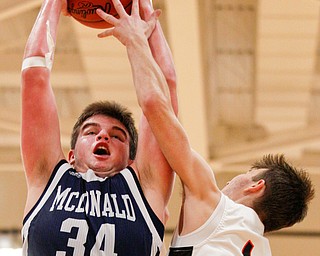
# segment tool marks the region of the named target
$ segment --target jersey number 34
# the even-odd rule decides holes
[[[78,228],[78,230],[76,238],[69,238],[67,245],[69,247],[74,248],[74,256],[85,255],[85,247],[84,245],[86,241],[88,232],[88,227],[86,221],[82,220],[69,218],[63,221],[60,230],[62,232],[71,233],[72,228]],[[115,225],[106,223],[101,225],[96,237],[96,242],[92,249],[91,248],[90,256],[100,256],[104,255],[113,256],[118,256],[114,252],[115,240]],[[57,251],[55,256],[65,256],[67,252],[61,251]],[[100,249],[104,240],[104,245],[103,250]]]

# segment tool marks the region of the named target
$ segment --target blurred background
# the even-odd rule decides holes
[[[155,7],[164,10],[160,20],[173,53],[178,77],[180,113],[180,119],[188,133],[193,147],[210,162],[221,188],[233,176],[249,169],[253,161],[268,153],[284,153],[290,162],[309,171],[316,188],[316,196],[305,221],[290,228],[268,235],[274,256],[319,255],[320,247],[320,193],[320,55],[319,21],[320,1],[313,0],[153,0]],[[133,88],[130,68],[124,46],[112,38],[98,39],[99,30],[86,27],[71,18],[61,17],[54,65],[52,73],[52,83],[57,99],[61,123],[62,139],[65,152],[69,150],[69,138],[72,126],[84,106],[93,101],[103,99],[115,100],[128,106],[138,121],[140,114]],[[18,248],[22,245],[20,233],[26,196],[26,184],[21,161],[19,144],[20,128],[20,70],[24,47],[42,1],[38,0],[0,0],[0,54],[1,58],[0,67],[0,248]],[[179,214],[181,188],[178,179],[170,206],[170,217],[166,231],[166,245],[168,245]],[[9,255],[8,250],[2,251],[2,255]]]

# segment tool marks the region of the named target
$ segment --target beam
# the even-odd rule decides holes
[[[19,0],[21,1],[15,0],[13,5],[11,6],[9,6],[0,12],[0,22],[7,19],[11,18],[16,17],[20,14],[33,9],[41,6],[42,1],[40,0],[31,0],[27,1]]]
[[[272,135],[264,139],[232,145],[228,145],[217,150],[211,164],[217,168],[227,165],[260,158],[263,154],[272,154],[281,153],[291,155],[299,156],[304,153],[304,149],[319,148],[320,142],[320,125],[315,125],[298,129],[294,129],[290,131],[287,131]]]
[[[190,139],[191,143],[194,149],[205,158],[208,158],[207,122],[206,117],[203,66],[201,55],[201,40],[200,33],[199,8],[198,0],[165,0],[166,8],[166,16],[168,20],[168,31],[170,43],[174,58],[177,74],[179,98],[179,115],[182,123]]]

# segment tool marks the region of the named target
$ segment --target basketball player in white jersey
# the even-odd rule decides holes
[[[23,255],[57,255],[79,256],[88,255],[148,256],[159,255],[164,233],[164,225],[168,216],[167,205],[173,186],[174,174],[163,156],[144,116],[140,120],[138,141],[131,114],[124,107],[112,102],[99,102],[89,105],[81,115],[74,127],[69,155],[65,156],[62,150],[57,107],[50,80],[59,20],[61,11],[67,15],[66,0],[44,0],[26,45],[22,69],[22,115],[21,146],[23,163],[27,181],[28,190],[23,229]],[[172,94],[172,106],[177,111],[175,74],[170,51],[154,14],[150,0],[140,0],[141,13],[144,17],[144,32],[149,39],[150,47],[166,78]],[[108,82],[106,74],[106,87]]]
[[[134,83],[139,103],[160,146],[161,150],[173,169],[179,176],[183,185],[183,198],[180,219],[172,241],[169,256],[193,256],[198,255],[211,256],[270,256],[271,252],[268,241],[264,236],[264,233],[291,226],[305,217],[308,204],[314,194],[313,187],[306,172],[295,168],[288,164],[282,155],[269,155],[256,162],[249,171],[234,178],[221,190],[217,187],[213,171],[203,158],[192,149],[187,136],[176,115],[171,103],[170,92],[164,75],[153,57],[138,13],[127,15],[118,0],[113,0],[120,15],[118,19],[102,12],[98,14],[115,27],[100,34],[101,37],[110,36],[115,36],[126,46],[133,73]],[[139,4],[135,0],[133,4]]]

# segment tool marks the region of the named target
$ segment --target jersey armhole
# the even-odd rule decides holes
[[[153,222],[158,233],[161,238],[161,240],[163,240],[164,234],[164,225],[156,215],[149,204],[144,194],[137,176],[135,172],[132,167],[128,166],[127,169],[129,170],[133,177],[140,194],[142,199]]]
[[[57,173],[59,169],[63,164],[67,163],[68,162],[64,159],[63,159],[59,161],[59,162],[55,167],[44,190],[39,198],[35,204],[31,209],[26,215],[23,220],[23,226],[28,219],[34,210],[38,205],[39,203],[42,199],[48,189],[48,188],[52,182]]]

